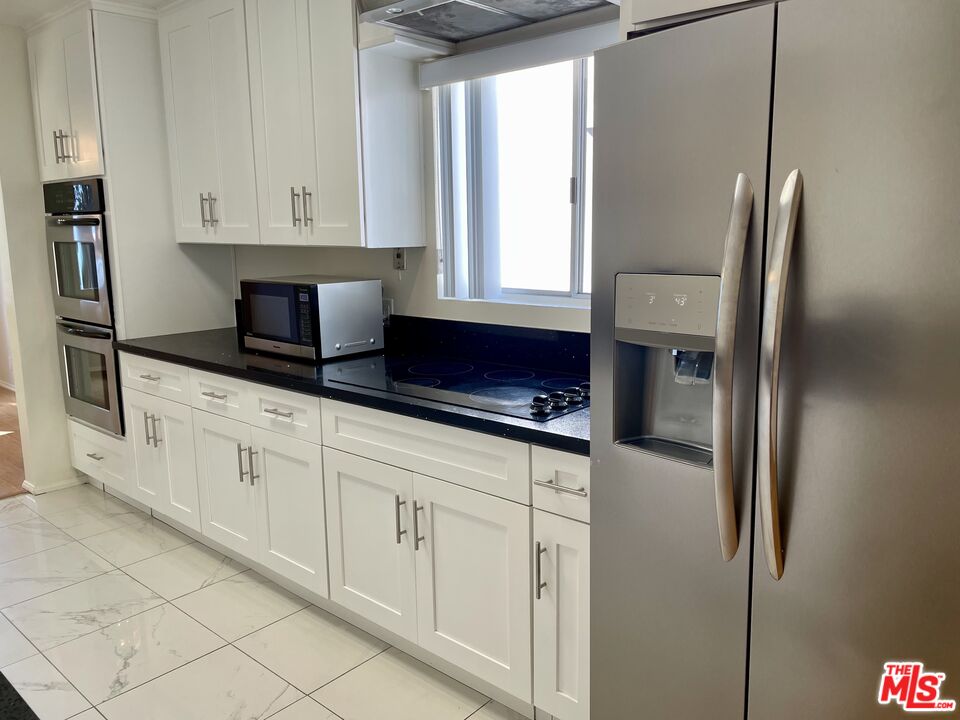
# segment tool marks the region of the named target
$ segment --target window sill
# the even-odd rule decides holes
[[[450,297],[441,297],[440,300],[475,304],[512,305],[528,306],[540,308],[571,309],[589,311],[591,307],[590,298],[586,297],[555,296],[517,293],[509,293],[497,297],[474,299],[470,299]]]

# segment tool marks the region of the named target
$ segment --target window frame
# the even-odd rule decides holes
[[[586,156],[588,88],[588,69],[591,56],[564,61],[572,63],[571,81],[573,85],[572,148],[570,187],[570,291],[503,287],[500,278],[499,238],[497,233],[498,211],[495,202],[497,181],[495,75],[434,88],[435,157],[438,247],[438,291],[443,298],[496,301],[536,305],[554,305],[588,308],[591,294],[584,292],[584,245],[588,233],[584,225],[586,200]],[[463,147],[457,147],[457,130],[462,131]]]

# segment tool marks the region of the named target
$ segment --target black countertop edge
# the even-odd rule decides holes
[[[588,408],[544,422],[522,419],[443,403],[356,387],[352,388],[334,386],[318,378],[313,380],[250,367],[240,367],[161,348],[162,337],[115,341],[114,348],[123,352],[310,395],[354,404],[523,442],[558,450],[586,456],[590,454],[589,428],[590,424],[590,409]],[[150,347],[138,343],[149,341]]]

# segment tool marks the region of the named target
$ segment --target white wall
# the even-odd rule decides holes
[[[13,353],[14,380],[18,394],[18,407],[26,484],[33,492],[42,492],[76,481],[76,473],[71,467],[61,386],[44,228],[42,196],[35,145],[25,37],[21,29],[0,25],[0,127],[0,274],[6,297],[14,300],[7,308],[8,331]]]
[[[10,273],[0,271],[0,386],[12,390],[16,388],[13,373],[13,354],[10,339],[8,313],[13,314],[12,298],[8,278]],[[4,260],[0,257],[0,268]]]

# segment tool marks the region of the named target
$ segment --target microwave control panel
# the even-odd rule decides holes
[[[296,302],[299,330],[300,344],[305,345],[312,344],[313,340],[312,334],[313,320],[311,313],[310,290],[306,287],[298,287],[295,289],[296,295]]]
[[[667,275],[663,274],[618,274],[616,279],[615,310],[615,324],[618,329],[670,333],[708,337],[715,337],[716,333],[720,290],[720,276]]]

